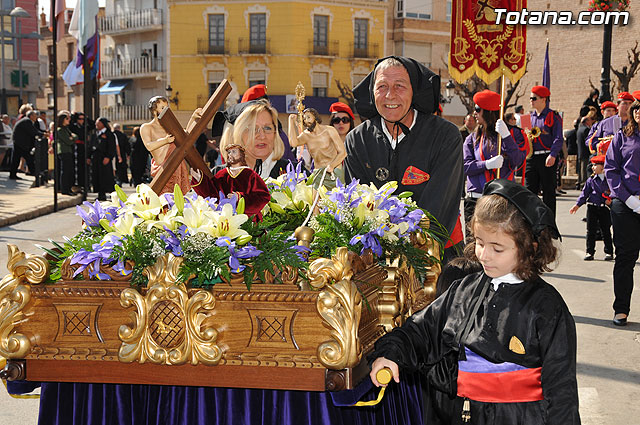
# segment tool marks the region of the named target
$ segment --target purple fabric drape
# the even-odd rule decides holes
[[[205,424],[228,425],[292,425],[303,424],[360,425],[387,424],[391,425],[422,424],[421,390],[418,376],[404,376],[400,385],[391,385],[381,403],[373,408],[334,407],[329,393],[296,391],[168,386],[64,383],[42,383],[40,406],[39,425],[186,425]],[[362,399],[369,400],[375,398],[378,389],[373,389]]]

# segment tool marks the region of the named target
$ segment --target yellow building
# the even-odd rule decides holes
[[[351,87],[369,73],[378,58],[383,56],[386,49],[387,15],[388,5],[387,1],[283,1],[271,0],[256,2],[226,0],[214,3],[185,0],[168,0],[167,50],[169,54],[167,72],[168,83],[179,96],[179,110],[184,116],[197,107],[203,106],[210,95],[224,78],[230,80],[234,89],[230,97],[234,101],[239,99],[247,88],[255,84],[264,83],[271,101],[281,113],[285,112],[299,80],[304,84],[308,98],[304,104],[316,107],[321,114],[328,114],[328,106],[340,96],[336,80]]]

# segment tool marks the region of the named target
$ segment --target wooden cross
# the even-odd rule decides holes
[[[199,170],[206,176],[212,178],[213,175],[201,156],[195,148],[194,144],[196,140],[204,131],[213,118],[215,114],[231,91],[231,85],[226,79],[221,82],[219,86],[209,99],[203,109],[201,117],[193,127],[187,133],[183,128],[169,107],[166,107],[158,116],[158,120],[167,133],[173,135],[176,147],[166,159],[160,171],[154,178],[151,183],[151,187],[158,195],[185,158],[191,167]]]

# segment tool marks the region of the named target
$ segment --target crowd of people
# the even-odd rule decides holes
[[[122,132],[120,125],[116,123],[112,126],[108,118],[102,117],[95,121],[87,120],[83,112],[59,111],[56,117],[48,118],[46,111],[36,111],[31,104],[25,104],[20,107],[18,116],[12,119],[9,115],[3,115],[0,124],[0,165],[9,169],[9,180],[22,180],[18,173],[24,173],[35,177],[32,187],[38,187],[46,184],[53,178],[54,138],[56,134],[55,154],[58,164],[57,172],[58,192],[64,195],[73,196],[84,191],[96,191],[100,200],[106,199],[106,193],[113,191],[114,183],[132,185],[150,181],[149,170],[149,152],[140,138],[138,127],[134,128],[133,134],[130,138]]]
[[[432,214],[447,232],[442,265],[463,254],[462,217],[466,228],[465,261],[478,273],[465,273],[464,282],[456,281],[434,303],[376,343],[371,378],[378,385],[375,371],[388,366],[398,382],[401,370],[417,370],[428,364],[434,372],[429,423],[450,423],[452,412],[462,412],[462,418],[487,418],[472,423],[524,423],[579,424],[575,370],[576,346],[575,324],[561,296],[541,278],[559,256],[555,241],[560,235],[555,219],[560,178],[568,153],[578,154],[578,187],[583,191],[570,213],[587,204],[587,243],[585,260],[593,260],[598,232],[605,243],[605,260],[614,260],[614,325],[626,326],[633,286],[633,271],[640,249],[640,92],[617,94],[617,102],[598,103],[598,92],[591,92],[572,130],[563,136],[563,117],[550,106],[551,91],[544,85],[531,88],[529,114],[520,105],[500,118],[501,95],[486,89],[473,95],[474,110],[459,128],[440,116],[439,76],[411,58],[393,56],[379,60],[372,72],[353,89],[355,107],[362,120],[358,126],[352,109],[340,101],[329,106],[329,125],[323,125],[320,114],[312,107],[290,117],[284,129],[263,85],[251,87],[240,102],[215,116],[211,136],[220,139],[219,147],[201,134],[195,148],[212,170],[188,169],[182,161],[163,191],[172,191],[175,184],[206,196],[223,191],[226,195],[246,198],[246,211],[259,217],[262,207],[269,199],[264,180],[282,174],[289,163],[301,162],[314,176],[314,185],[333,186],[338,180],[380,186],[396,180],[399,192],[410,191],[417,205]],[[160,113],[170,102],[159,95],[148,102],[152,120],[135,129],[130,139],[105,116],[87,124],[85,114],[62,111],[54,119],[61,194],[71,194],[74,189],[87,190],[91,185],[102,201],[117,183],[140,184],[159,174],[170,162],[176,139],[159,122]],[[2,119],[0,156],[12,147],[10,178],[16,180],[23,160],[29,172],[39,177],[47,167],[39,155],[47,150],[54,132],[48,129],[46,117],[25,104],[13,128]],[[519,375],[518,385],[504,385],[505,371]],[[196,109],[185,129],[190,132],[202,112]]]

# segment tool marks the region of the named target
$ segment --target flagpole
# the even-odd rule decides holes
[[[54,194],[53,198],[54,202],[54,212],[58,211],[58,169],[57,146],[57,125],[58,103],[58,91],[57,76],[58,72],[57,67],[57,39],[58,25],[56,13],[56,1],[51,1],[50,19],[52,31],[52,56],[53,68],[52,72],[53,82],[53,115],[52,120],[54,121],[53,138],[53,142],[52,144],[54,160],[53,187]]]
[[[504,116],[505,91],[505,78],[504,69],[502,70],[501,83],[501,90],[500,95],[501,93],[500,114],[500,119],[502,120]],[[500,134],[498,134],[498,149],[497,156],[501,155],[501,150],[502,138]],[[497,177],[499,180],[500,176],[500,168],[498,168],[497,173]]]

